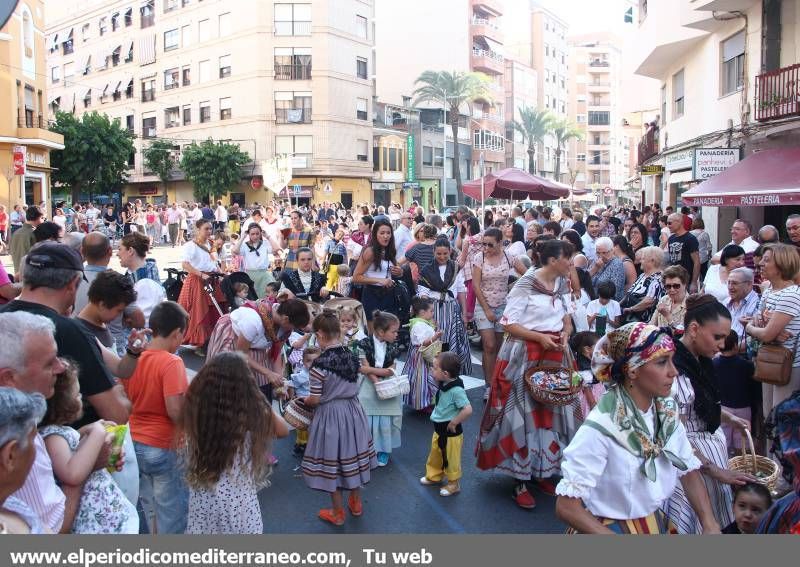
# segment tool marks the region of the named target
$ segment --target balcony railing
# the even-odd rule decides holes
[[[755,117],[757,121],[766,121],[800,114],[800,64],[796,64],[756,76],[755,103],[756,113]]]
[[[285,124],[300,123],[307,124],[311,123],[311,114],[312,116],[311,108],[299,108],[295,109],[281,108],[276,108],[275,111],[277,124]]]
[[[642,165],[647,160],[659,153],[659,128],[650,127],[638,144],[638,165]]]
[[[43,129],[48,127],[49,123],[41,114],[36,115],[27,111],[25,114],[18,115],[17,125],[21,128],[41,128]]]
[[[307,80],[311,78],[311,65],[283,64],[275,64],[275,80]]]
[[[594,60],[590,62],[590,67],[609,67],[610,65],[608,61],[598,60]]]
[[[485,57],[493,60],[501,64],[505,63],[504,62],[504,57],[500,54],[496,52],[477,48],[473,48],[473,55],[477,57]]]
[[[142,93],[141,101],[144,102],[149,102],[155,100],[155,91],[154,89],[150,89],[148,90],[143,90]]]

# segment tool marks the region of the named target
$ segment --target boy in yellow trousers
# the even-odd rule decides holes
[[[432,375],[440,386],[435,398],[435,406],[430,418],[434,425],[431,448],[426,465],[426,475],[419,479],[422,485],[440,485],[445,477],[448,483],[440,489],[439,494],[444,497],[451,496],[460,492],[459,480],[462,476],[461,463],[461,455],[463,443],[463,433],[461,425],[473,412],[460,377],[460,360],[457,354],[447,351],[438,355],[434,361]]]

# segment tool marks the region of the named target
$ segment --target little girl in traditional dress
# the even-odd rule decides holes
[[[79,507],[72,525],[72,533],[83,534],[139,534],[139,519],[135,506],[129,501],[106,468],[96,469],[97,462],[111,435],[104,427],[113,423],[98,421],[85,426],[79,432],[67,425],[81,419],[83,408],[76,369],[65,362],[67,369],[55,379],[54,394],[47,402],[47,413],[41,423],[40,433],[44,439],[56,479],[61,483],[72,485],[84,484]],[[117,467],[121,467],[123,460],[119,460]]]
[[[600,338],[596,333],[589,331],[583,331],[575,334],[570,340],[569,343],[575,357],[578,371],[583,378],[583,388],[580,395],[580,402],[582,410],[582,414],[585,418],[595,406],[606,390],[605,386],[599,382],[592,372],[591,367],[591,359],[594,348]]]
[[[370,438],[369,422],[357,396],[359,388],[358,383],[359,360],[353,352],[341,344],[341,329],[339,321],[334,313],[324,312],[314,320],[313,327],[319,346],[324,351],[314,362],[310,371],[310,395],[303,400],[308,407],[316,408],[309,430],[309,437],[302,463],[302,473],[308,487],[330,493],[332,507],[319,510],[318,518],[338,526],[345,524],[345,516],[342,490],[349,490],[348,508],[353,516],[360,516],[364,511],[359,489],[370,481],[370,470],[377,466],[373,444]]]
[[[186,393],[181,423],[186,455],[186,477],[190,490],[187,529],[187,534],[263,534],[263,522],[257,492],[268,484],[267,477],[270,471],[270,449],[273,438],[288,436],[288,426],[262,395],[250,370],[246,357],[239,352],[223,352],[211,359],[193,379]]]
[[[389,462],[390,455],[393,449],[401,446],[402,413],[402,400],[400,396],[383,400],[377,396],[375,385],[380,380],[394,375],[395,360],[400,353],[396,343],[400,324],[399,319],[393,314],[376,310],[372,319],[373,336],[365,338],[358,342],[358,355],[361,363],[360,372],[363,375],[359,391],[359,399],[369,420],[372,438],[377,454],[378,466],[386,466]]]
[[[427,297],[416,296],[412,300],[412,318],[409,323],[411,344],[405,369],[410,381],[410,391],[404,398],[404,404],[416,410],[424,410],[432,407],[438,386],[432,374],[432,365],[436,355],[441,351],[441,344],[439,340],[443,334],[442,330],[437,330],[434,320],[434,301]],[[438,343],[438,350],[434,343]]]
[[[339,319],[342,331],[342,341],[344,345],[352,348],[356,342],[363,340],[366,336],[364,332],[359,328],[358,321],[358,314],[352,309],[342,309],[339,313]]]

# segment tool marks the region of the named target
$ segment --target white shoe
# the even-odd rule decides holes
[[[441,485],[441,481],[439,482],[433,481],[429,479],[425,476],[424,476],[419,479],[420,484],[427,486]]]
[[[440,496],[444,497],[448,497],[456,494],[460,492],[460,486],[457,480],[456,482],[451,482],[442,488],[441,488],[439,492]]]

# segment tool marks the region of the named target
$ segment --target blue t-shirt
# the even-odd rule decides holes
[[[431,421],[436,422],[448,422],[457,416],[460,411],[470,403],[466,394],[464,388],[456,386],[439,393],[439,399],[431,415]]]

